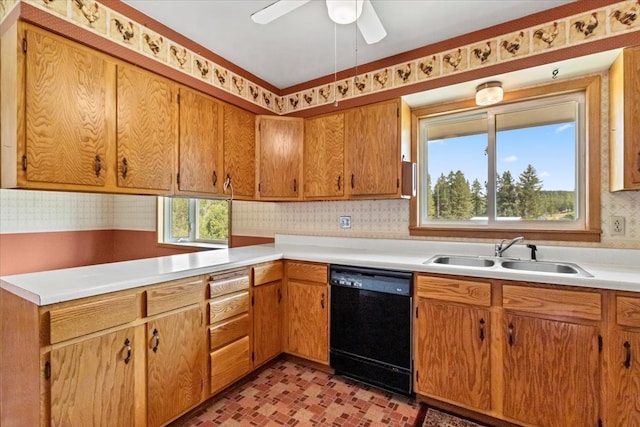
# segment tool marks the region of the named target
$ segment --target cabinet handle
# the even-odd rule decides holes
[[[96,177],[99,177],[101,172],[102,166],[101,159],[99,155],[96,155],[95,158],[95,169]]]
[[[353,189],[355,186],[355,176],[352,172],[351,177],[351,188]]]
[[[341,179],[342,181],[341,175],[339,175],[337,181],[337,186],[338,190],[341,190]]]
[[[631,345],[629,341],[625,341],[623,345],[626,351],[626,355],[623,364],[626,369],[629,369],[631,365]]]
[[[279,287],[277,290],[277,299],[278,305],[281,301],[282,297],[281,289]]]
[[[485,321],[482,317],[479,322],[479,337],[481,341],[484,341],[485,337]]]
[[[212,183],[214,187],[217,185],[217,175],[216,171],[213,171],[212,178]]]
[[[321,303],[321,308],[324,309],[325,307],[325,295],[323,292],[321,295],[320,305]]]
[[[637,155],[637,170],[640,171],[640,150]]]
[[[128,172],[128,162],[125,156],[122,161],[122,178],[125,179],[126,179]]]
[[[124,348],[126,352],[126,356],[124,360],[124,363],[127,364],[130,362],[132,353],[131,342],[127,337],[124,342]]]
[[[293,182],[293,189],[294,193],[297,192],[297,179],[294,179]]]
[[[510,322],[508,325],[508,342],[510,346],[513,346],[514,344],[514,325]]]
[[[155,327],[152,333],[155,341],[152,351],[155,353],[157,352],[160,344],[160,341],[159,332]]]

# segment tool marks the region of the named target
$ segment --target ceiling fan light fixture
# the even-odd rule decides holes
[[[327,10],[328,8],[328,14],[332,21],[338,24],[349,24],[355,22],[360,16],[362,12],[364,0],[326,0]]]
[[[503,100],[503,90],[500,81],[491,81],[477,86],[475,99],[476,105],[483,106],[495,104]]]

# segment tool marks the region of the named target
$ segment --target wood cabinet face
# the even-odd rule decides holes
[[[254,287],[253,290],[254,304],[253,309],[254,333],[254,366],[258,366],[281,353],[282,349],[282,281],[278,280],[269,283]]]
[[[484,410],[491,410],[490,317],[490,310],[449,304],[418,298],[418,315],[414,332],[416,346],[415,350],[416,392],[455,401],[467,406]]]
[[[397,101],[392,101],[348,110],[345,117],[345,126],[348,155],[348,187],[351,195],[356,196],[379,195],[396,195],[399,191],[399,183],[400,151],[399,146],[398,123],[399,107]]]
[[[504,367],[503,374],[504,382],[503,405],[505,416],[528,424],[550,426],[578,426],[597,425],[599,417],[599,397],[600,393],[599,374],[600,359],[598,345],[598,329],[593,326],[517,315],[506,313],[502,327],[504,335]]]
[[[117,72],[117,181],[118,187],[156,190],[166,192],[172,191],[172,173],[174,153],[178,136],[178,110],[176,86],[164,79],[151,73],[125,65],[119,65]]]
[[[304,157],[303,161],[304,171],[304,197],[325,199],[330,198],[340,198],[344,196],[345,178],[345,142],[344,113],[305,120],[304,139]]]
[[[230,177],[232,189],[227,190],[227,195],[231,195],[231,190],[234,197],[253,198],[255,191],[255,120],[255,115],[247,111],[228,105],[224,103],[223,114],[224,174],[223,181]]]
[[[179,167],[180,179],[178,185],[179,191],[193,192],[207,194],[221,194],[224,177],[222,173],[222,147],[219,126],[220,105],[216,100],[208,96],[186,88],[180,88],[179,125]]]
[[[133,352],[143,350],[134,339],[133,327],[122,330],[52,350],[50,355],[51,371],[51,426],[133,426],[135,421],[134,410],[134,395],[135,359],[132,354],[129,362],[125,363],[129,354],[128,347]]]
[[[328,305],[329,301],[327,285],[315,285],[289,280],[287,287],[287,319],[288,323],[287,352],[324,364],[328,363]]]
[[[614,410],[612,413],[614,419],[611,424],[617,426],[631,426],[640,425],[640,332],[636,332],[621,330],[616,330],[612,337],[613,353],[611,363],[611,372],[615,386],[613,395],[614,399]]]
[[[298,199],[302,193],[301,171],[302,157],[302,150],[304,127],[302,119],[297,119],[260,116],[258,120],[258,136],[257,171],[258,194],[260,198],[283,199]]]
[[[197,404],[203,399],[205,380],[207,376],[206,363],[206,333],[203,310],[199,306],[147,322],[147,388],[148,392],[147,413],[148,426],[162,425]]]
[[[113,89],[115,66],[87,49],[58,37],[31,29],[26,32],[27,43],[25,87],[26,179],[32,182],[105,186],[106,171],[114,166],[108,164],[107,153],[113,142],[113,132],[109,132],[108,108],[112,106],[109,91]]]

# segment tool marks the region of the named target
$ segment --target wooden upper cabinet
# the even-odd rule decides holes
[[[290,200],[301,199],[302,191],[302,166],[304,124],[303,119],[271,116],[257,116],[256,149],[256,181],[258,188],[257,195],[259,199],[272,200]]]
[[[180,87],[179,121],[179,148],[178,152],[179,164],[179,175],[178,188],[179,192],[210,194],[216,195],[222,193],[223,180],[222,165],[222,138],[220,132],[219,119],[221,115],[221,104],[213,98],[185,87]]]
[[[107,171],[114,166],[108,164],[108,155],[113,146],[113,132],[110,126],[114,116],[109,112],[113,105],[114,97],[112,93],[115,75],[115,63],[107,61],[105,57],[77,44],[29,26],[25,33],[27,50],[24,77],[25,90],[24,97],[25,149],[17,152],[27,181],[20,184],[29,188],[30,183],[52,183],[63,190],[67,184],[101,187],[105,185]]]
[[[345,143],[344,112],[305,120],[304,129],[304,157],[303,161],[304,171],[304,199],[339,199],[345,197]]]
[[[610,69],[610,169],[610,191],[627,190],[640,190],[640,140],[637,136],[640,132],[640,124],[637,119],[640,115],[640,80],[638,76],[640,72],[640,46],[624,49]]]
[[[396,100],[355,108],[347,111],[345,115],[345,128],[347,151],[347,187],[350,195],[354,197],[360,196],[400,197],[400,190],[402,145],[400,139],[402,133],[401,122],[401,102]]]
[[[178,135],[178,117],[177,86],[165,79],[146,71],[124,64],[118,66],[117,77],[117,187],[155,194],[165,194],[173,191],[173,161]]]
[[[223,181],[229,180],[231,186],[225,191],[225,195],[243,199],[253,199],[255,195],[255,153],[256,149],[255,140],[256,134],[255,129],[256,119],[254,114],[227,104],[223,104],[223,127],[224,163],[224,173],[222,177]]]

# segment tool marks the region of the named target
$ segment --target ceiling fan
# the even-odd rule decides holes
[[[387,34],[370,0],[326,0],[327,9],[330,18],[337,24],[349,24],[355,21],[363,37],[368,44],[376,43],[383,39]],[[252,14],[251,18],[255,23],[262,24],[266,24],[302,6],[311,0],[279,0],[270,5]]]

